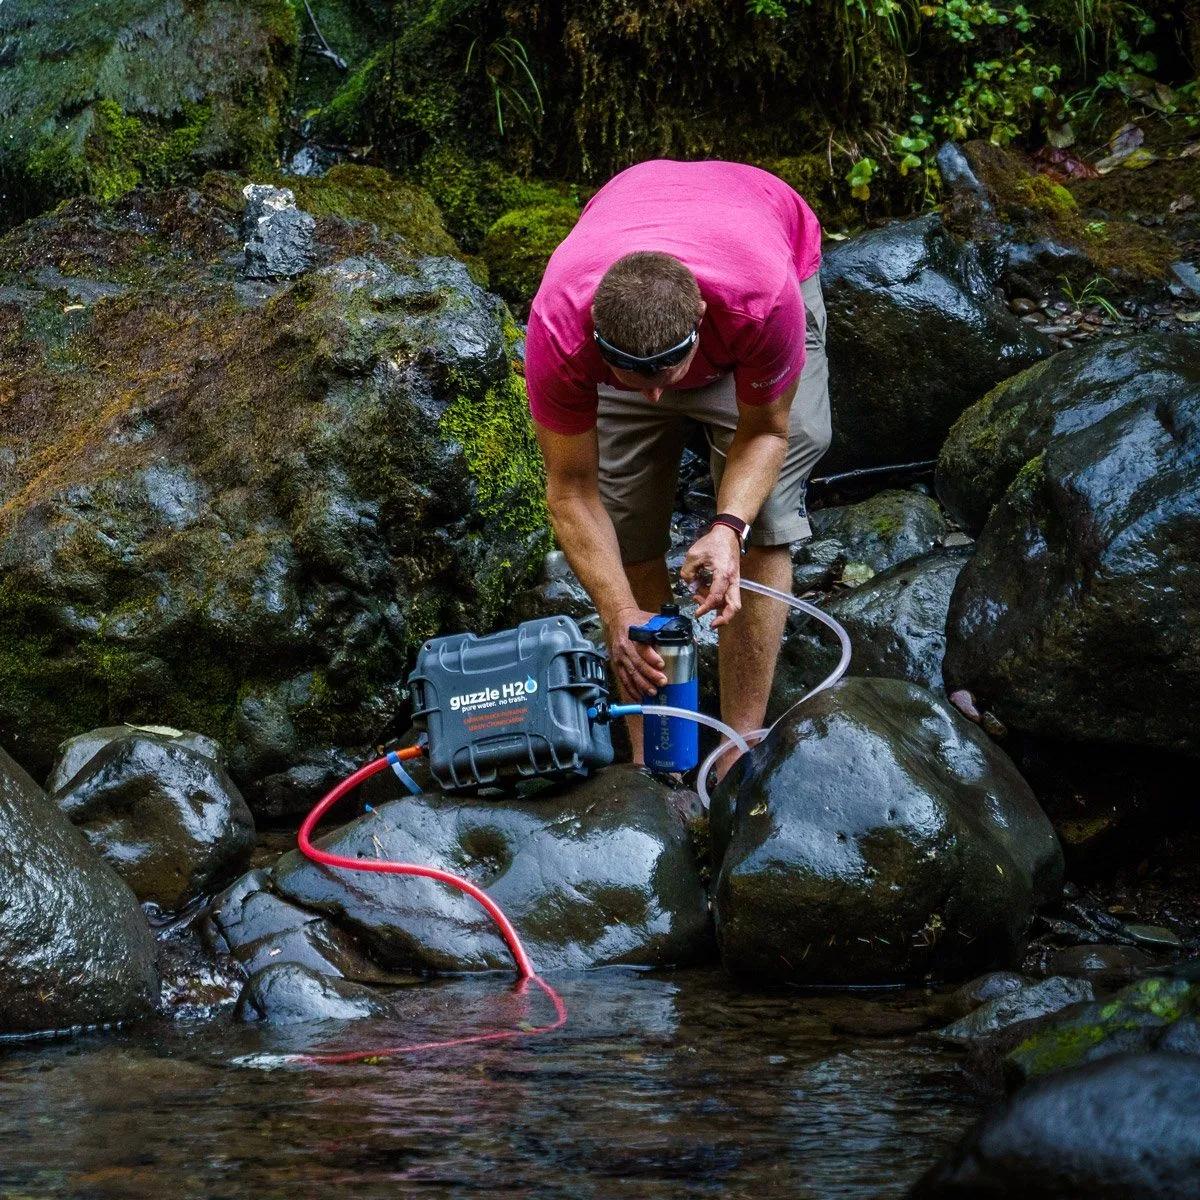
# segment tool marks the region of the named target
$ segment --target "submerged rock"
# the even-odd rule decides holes
[[[386,1000],[363,985],[331,977],[295,963],[281,963],[260,969],[248,981],[237,1002],[236,1017],[243,1021],[262,1021],[272,1025],[285,1025],[313,1021],[346,1021],[393,1016],[393,1010]]]
[[[949,429],[960,413],[997,383],[1052,353],[1050,341],[1008,312],[981,271],[971,248],[958,245],[935,214],[869,231],[826,252],[821,274],[828,315],[827,343],[831,364],[833,443],[821,464],[824,471],[934,459]]]
[[[1048,960],[1047,969],[1053,974],[1087,979],[1106,989],[1121,986],[1150,971],[1154,965],[1154,959],[1144,952],[1132,947],[1104,945],[1078,945],[1054,952]]]
[[[958,426],[942,459],[957,496],[984,483],[978,508],[999,488],[1005,488],[957,582],[948,619],[945,676],[950,687],[971,689],[1006,726],[1045,737],[1200,753],[1200,342],[1186,335],[1144,335],[1068,352],[989,397]],[[1000,464],[986,481],[985,458]]]
[[[942,663],[945,651],[945,622],[955,582],[970,554],[969,548],[939,549],[892,567],[852,591],[836,594],[822,607],[845,628],[852,645],[852,669],[857,676],[903,679],[934,690],[942,687]],[[789,630],[782,648],[767,716],[777,716],[833,669],[841,653],[836,641],[812,621],[799,615],[789,618]]]
[[[1190,1200],[1200,1192],[1200,1123],[1194,1117],[1200,1101],[1200,1059],[1172,1054],[1130,1055],[1055,1075],[1025,1088],[982,1120],[944,1162],[927,1173],[910,1192],[911,1200],[962,1200],[1020,1196],[1029,1200],[1129,1200],[1134,1197],[1153,1197],[1157,1200]]]
[[[133,893],[52,803],[21,767],[0,749],[0,1033],[39,1031],[132,1019],[147,1015],[154,1006],[158,986],[153,935]]]
[[[695,793],[670,790],[643,769],[618,765],[574,786],[541,792],[536,800],[516,801],[426,795],[393,800],[319,841],[324,849],[343,855],[421,863],[457,873],[485,889],[514,924],[538,969],[583,968],[614,964],[654,966],[697,962],[713,955],[711,924],[688,825],[700,810]],[[392,969],[467,970],[507,968],[513,960],[491,918],[467,895],[430,879],[349,872],[320,866],[293,851],[273,869],[274,887],[285,899],[328,916],[357,937],[379,964]]]
[[[1056,896],[1061,885],[1062,855],[1049,823],[1011,762],[986,736],[934,693],[900,681],[851,678],[805,703],[734,769],[712,802],[714,846],[721,864],[714,891],[714,910],[723,962],[730,971],[764,980],[816,984],[880,984],[934,977],[958,978],[1017,958],[1036,906]]]
[[[296,280],[249,282],[241,274],[242,181],[214,173],[197,189],[131,194],[108,208],[79,199],[0,238],[0,284],[30,280],[47,264],[65,274],[139,282],[131,293],[64,313],[63,292],[38,287],[29,306],[0,304],[13,351],[0,361],[0,386],[7,397],[0,435],[0,722],[38,773],[48,770],[62,738],[99,725],[160,722],[223,739],[233,775],[256,813],[275,816],[306,807],[345,769],[348,749],[386,740],[405,698],[401,682],[417,645],[436,630],[497,627],[548,549],[543,486],[522,382],[507,353],[516,329],[500,301],[479,289],[459,260],[414,256],[396,224],[407,210],[397,204],[387,234],[375,223],[318,215],[312,267]],[[360,176],[340,170],[303,183],[309,211],[374,212],[350,203]],[[376,172],[368,180],[371,201],[383,204]]]
[[[106,743],[51,799],[132,888],[139,901],[149,901],[168,911],[176,911],[221,885],[245,866],[254,847],[255,821],[238,789],[218,762],[173,737],[126,729],[125,734]]]

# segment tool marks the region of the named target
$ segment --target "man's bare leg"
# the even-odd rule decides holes
[[[721,719],[742,733],[753,731],[763,726],[788,610],[787,606],[776,600],[743,590],[741,610],[731,623],[719,630],[719,654]],[[788,593],[792,592],[792,564],[789,547],[784,545],[775,547],[751,547],[742,560],[742,574],[746,578]],[[715,766],[720,778],[736,762],[736,751],[730,750]]]
[[[636,603],[643,609],[656,613],[663,604],[671,603],[674,599],[664,556],[623,566]],[[640,716],[625,718],[633,752],[633,763],[640,764],[644,763],[643,740],[643,722]],[[627,696],[623,699],[629,703],[640,703],[642,696]]]

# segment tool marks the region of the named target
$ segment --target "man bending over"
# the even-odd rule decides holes
[[[718,516],[688,551],[680,575],[697,590],[697,616],[711,611],[718,627],[721,717],[743,733],[763,724],[786,614],[785,605],[738,589],[741,576],[791,592],[790,543],[811,535],[804,502],[806,480],[831,440],[824,308],[819,283],[820,227],[800,196],[772,174],[734,163],[651,161],[621,172],[592,198],[575,227],[551,258],[530,314],[526,366],[530,406],[546,467],[548,505],[558,540],[606,626],[611,663],[627,701],[666,685],[662,659],[651,647],[629,640],[629,627],[647,622],[673,596],[665,562],[677,476],[690,417],[707,429]],[[631,723],[636,759],[640,761],[640,723]]]

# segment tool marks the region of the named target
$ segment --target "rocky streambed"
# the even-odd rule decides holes
[[[5,1188],[54,1194],[292,1194],[311,1185],[605,1195],[786,1194],[864,1196],[915,1195],[1111,1195],[1196,1177],[1192,1142],[1165,1119],[1193,1103],[1200,910],[1189,875],[1165,869],[1195,849],[1188,805],[1200,726],[1200,348],[1188,329],[1118,328],[1112,317],[1042,328],[1036,264],[996,227],[969,240],[937,214],[876,228],[829,251],[825,264],[840,468],[933,463],[849,496],[814,491],[813,541],[793,548],[794,585],[844,622],[855,645],[850,677],[799,709],[791,706],[831,666],[829,646],[791,617],[770,711],[780,722],[718,789],[707,813],[690,787],[627,765],[515,797],[447,797],[380,776],[330,814],[321,844],[344,855],[422,862],[466,875],[500,902],[571,1009],[565,1028],[508,1045],[362,1064],[261,1070],[291,1051],[372,1049],[545,1024],[545,998],[512,990],[508,953],[479,908],[431,880],[342,875],[291,850],[299,814],[356,764],[412,737],[404,674],[430,634],[565,613],[601,639],[595,613],[549,538],[523,393],[521,328],[455,249],[427,197],[363,169],[342,166],[295,194],[222,172],[184,188],[70,202],[0,238],[0,1018]],[[714,504],[702,456],[689,454],[678,490],[675,562]],[[706,703],[715,704],[715,638],[700,630]],[[952,1152],[955,1137],[1008,1090],[1012,1098]]]

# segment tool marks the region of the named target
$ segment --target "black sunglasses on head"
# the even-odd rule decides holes
[[[663,370],[676,366],[684,360],[698,340],[699,327],[695,327],[685,339],[676,345],[648,356],[637,356],[618,349],[602,337],[598,330],[594,330],[594,338],[600,353],[606,362],[619,369],[651,377]]]

